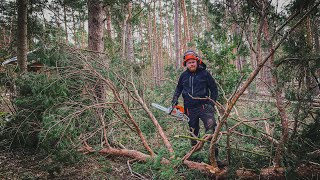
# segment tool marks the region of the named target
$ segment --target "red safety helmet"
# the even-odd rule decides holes
[[[188,50],[184,53],[183,60],[183,66],[186,66],[186,62],[189,60],[193,59],[197,61],[198,64],[201,64],[202,62],[202,61],[198,55],[192,50]]]

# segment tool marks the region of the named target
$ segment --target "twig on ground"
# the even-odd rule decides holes
[[[148,179],[146,178],[140,174],[136,172],[133,171],[130,165],[130,160],[128,160],[127,163],[128,168],[131,174],[131,175],[135,176],[140,179]]]

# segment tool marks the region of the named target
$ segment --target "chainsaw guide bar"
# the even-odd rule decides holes
[[[156,108],[167,113],[168,114],[177,118],[178,118],[179,121],[185,121],[189,122],[189,117],[185,114],[184,113],[184,108],[182,106],[178,105],[172,107],[172,106],[167,108],[167,107],[162,106],[156,103],[152,103],[151,105]]]

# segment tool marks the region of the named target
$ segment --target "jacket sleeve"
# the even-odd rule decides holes
[[[210,91],[210,98],[214,100],[215,101],[217,101],[218,95],[218,89],[214,79],[213,79],[212,75],[208,72],[207,73],[208,87]]]
[[[183,75],[180,76],[180,77],[177,85],[173,96],[173,100],[176,100],[177,101],[179,97],[183,90],[183,84],[182,79]]]

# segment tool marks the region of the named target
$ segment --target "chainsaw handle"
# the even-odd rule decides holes
[[[173,105],[175,106],[172,106],[169,112],[169,116],[173,111],[175,109],[179,111],[183,114],[184,112],[184,108],[182,106],[178,105]]]
[[[172,113],[174,109],[174,105],[172,105],[170,110],[168,114],[171,115],[171,113]]]

